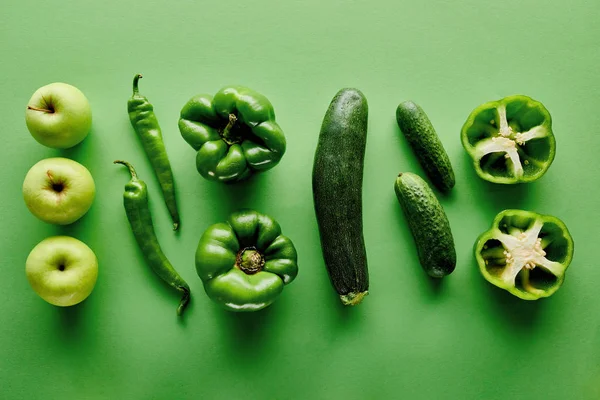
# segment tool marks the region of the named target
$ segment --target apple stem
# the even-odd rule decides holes
[[[27,108],[31,110],[40,111],[48,113],[54,113],[54,110],[50,109],[37,108],[32,106],[28,106]]]
[[[136,74],[133,81],[133,95],[135,95],[139,94],[138,83],[139,79],[143,77],[141,74]]]
[[[125,161],[121,160],[116,160],[115,159],[114,164],[120,164],[124,165],[128,168],[130,173],[132,177],[132,179],[137,179],[137,174],[133,166],[129,163]]]

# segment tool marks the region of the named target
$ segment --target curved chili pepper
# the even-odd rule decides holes
[[[147,188],[145,182],[139,179],[132,165],[125,161],[118,160],[113,163],[123,164],[128,167],[131,174],[131,180],[125,185],[124,204],[127,216],[136,240],[139,246],[147,263],[160,278],[172,287],[179,291],[183,294],[176,313],[180,316],[190,300],[190,289],[188,285],[184,280],[177,272],[166,257],[161,248],[155,233],[151,215],[148,204]]]
[[[139,94],[138,82],[142,75],[138,74],[134,77],[133,84],[133,94],[128,103],[128,112],[131,123],[135,131],[140,139],[157,177],[163,194],[164,200],[173,221],[173,229],[177,230],[179,226],[180,222],[174,188],[174,179],[170,164],[162,137],[161,129],[154,113],[152,104],[148,101],[146,97]]]

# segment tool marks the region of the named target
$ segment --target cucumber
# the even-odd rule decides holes
[[[396,118],[398,126],[407,139],[417,158],[431,182],[442,192],[446,193],[450,191],[455,184],[455,176],[448,156],[435,130],[428,117],[421,107],[411,101],[406,101],[398,105],[396,112]]]
[[[332,284],[344,305],[358,305],[368,293],[369,283],[366,252],[363,234],[362,207],[362,190],[364,159],[366,144],[368,113],[368,105],[365,97],[358,89],[346,88],[339,91],[332,100],[324,117],[315,154],[312,178],[313,198],[324,260]]]
[[[447,217],[440,203],[427,183],[417,175],[408,173],[400,173],[395,182],[395,191],[408,223],[416,245],[421,266],[430,277],[441,278],[453,272],[456,265],[456,255],[453,237]]]

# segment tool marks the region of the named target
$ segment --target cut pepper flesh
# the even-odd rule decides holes
[[[552,162],[555,154],[555,142],[551,126],[551,116],[542,104],[526,96],[512,96],[500,100],[484,104],[473,111],[464,125],[461,134],[462,143],[466,150],[473,159],[476,171],[483,179],[497,183],[515,183],[532,181],[543,175]]]
[[[492,229],[481,235],[476,244],[476,258],[483,276],[491,283],[508,291],[520,298],[531,300],[551,296],[562,284],[566,270],[572,258],[573,252],[573,241],[564,223],[556,218],[519,210],[505,210],[496,217]]]

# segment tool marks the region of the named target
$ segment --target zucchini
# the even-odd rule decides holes
[[[324,260],[332,284],[344,305],[358,305],[368,293],[369,283],[366,252],[363,234],[362,207],[362,190],[364,159],[366,144],[368,113],[368,105],[365,96],[358,89],[346,88],[339,91],[332,100],[323,120],[314,159],[312,182],[314,204]]]
[[[421,266],[430,277],[441,278],[453,272],[456,265],[456,255],[453,237],[447,217],[440,203],[427,183],[417,175],[408,173],[400,173],[395,182],[395,190],[396,194],[407,220],[416,245]]]
[[[403,133],[421,165],[431,182],[442,192],[446,193],[450,191],[455,184],[455,176],[448,156],[433,126],[428,117],[421,107],[411,101],[406,101],[398,105],[396,112],[396,118],[398,126]]]

